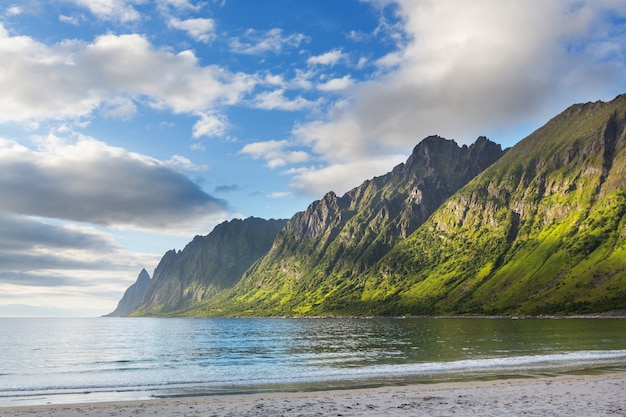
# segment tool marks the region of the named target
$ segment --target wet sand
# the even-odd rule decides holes
[[[505,416],[626,416],[626,371],[615,371],[597,375],[540,377],[486,381],[452,382],[376,388],[308,392],[196,397],[128,402],[38,406],[7,408],[0,408],[0,415],[7,417],[39,416],[44,417],[132,417],[139,416],[180,417],[245,416],[255,417],[268,416]]]

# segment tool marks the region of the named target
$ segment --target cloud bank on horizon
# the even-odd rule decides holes
[[[47,306],[57,315],[64,307],[101,314],[111,311],[124,290],[144,266],[150,271],[165,250],[181,246],[195,234],[206,234],[220,221],[239,216],[288,217],[331,189],[340,194],[404,161],[419,139],[435,133],[467,144],[482,134],[509,147],[572,103],[611,98],[626,91],[626,2],[614,0],[547,0],[532,6],[517,0],[370,0],[333,2],[274,0],[203,0],[25,0],[0,4],[0,246],[0,316]]]

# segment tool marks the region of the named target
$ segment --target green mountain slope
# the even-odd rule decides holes
[[[626,308],[626,96],[621,96],[609,103],[599,102],[573,106],[514,147],[501,159],[452,197],[415,233],[399,244],[379,264],[364,275],[362,285],[348,301],[346,312],[366,304],[371,307],[373,314],[442,314],[461,313],[484,314],[558,314],[599,312]]]
[[[279,230],[285,225],[286,220],[267,220],[251,217],[244,220],[235,219],[218,225],[207,236],[197,236],[181,251],[168,251],[163,257],[154,272],[152,281],[145,293],[142,304],[131,314],[136,316],[157,315],[182,315],[200,301],[233,286],[241,277],[245,270],[268,251]]]
[[[326,300],[337,294],[349,293],[356,283],[355,279],[384,256],[398,242],[416,230],[440,204],[457,190],[503,155],[502,147],[481,137],[473,145],[460,147],[453,141],[434,136],[425,139],[417,145],[406,163],[398,166],[390,173],[373,179],[339,197],[332,192],[310,205],[306,211],[296,214],[278,235],[269,253],[250,269],[230,292],[208,299],[204,308],[193,313],[201,315],[269,315],[324,314],[328,309]]]
[[[161,260],[141,307],[132,314],[214,316],[470,314],[569,314],[626,310],[626,94],[608,103],[600,102],[574,105],[505,153],[499,146],[481,137],[469,148],[438,137],[427,138],[416,146],[410,158],[386,175],[372,179],[340,197],[331,192],[275,229],[258,242],[258,231],[230,234],[230,227],[218,228],[206,238],[195,238],[183,252],[168,252]]]

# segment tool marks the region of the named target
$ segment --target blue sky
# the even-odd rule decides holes
[[[615,0],[545,0],[532,5],[518,0],[297,0],[0,0],[0,295],[0,315],[101,315],[113,310],[126,287],[134,281],[142,267],[152,273],[164,251],[181,248],[196,235],[208,234],[217,223],[237,217],[288,218],[331,190],[341,194],[368,178],[385,173],[407,158],[414,146],[423,138],[434,133],[467,145],[481,135],[510,147],[572,103],[610,99],[626,91],[626,2]]]

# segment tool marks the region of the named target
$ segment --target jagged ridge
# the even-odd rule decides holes
[[[221,316],[320,315],[491,314],[563,314],[626,310],[626,95],[608,103],[600,102],[574,105],[502,155],[500,147],[481,137],[470,147],[458,147],[454,142],[432,136],[417,145],[409,159],[385,176],[374,178],[340,197],[331,192],[291,218],[264,254],[242,275],[231,275],[226,285],[216,286],[195,299],[192,307],[182,310],[178,304],[156,304],[154,299],[146,297],[147,306],[159,305],[168,307],[150,311],[162,314],[178,307],[176,314]],[[181,268],[194,262],[183,261],[180,253],[168,252],[157,269]],[[170,288],[163,274],[163,294],[174,293],[171,303],[187,296],[176,288]],[[179,275],[178,282],[206,267],[199,263]]]
[[[599,102],[573,106],[514,147],[500,160],[453,196],[411,237],[398,245],[383,261],[367,274],[360,298],[351,300],[357,304],[375,305],[380,314],[559,314],[599,312],[626,308],[626,96],[621,96],[609,103]]]
[[[207,307],[197,314],[251,314],[255,315],[274,314],[315,314],[317,305],[333,293],[347,290],[353,278],[380,260],[397,242],[416,230],[440,204],[468,181],[503,155],[502,147],[481,136],[473,145],[460,147],[453,141],[432,135],[419,143],[405,164],[400,164],[387,174],[367,181],[340,197],[331,192],[309,206],[306,211],[295,214],[277,237],[268,254],[249,270],[226,299],[211,301]]]
[[[267,220],[251,217],[244,220],[236,219],[218,225],[206,236],[197,236],[181,251],[170,250],[164,256],[155,270],[152,282],[145,294],[142,304],[134,311],[133,315],[162,315],[183,314],[197,303],[217,293],[233,286],[254,262],[268,251],[277,233],[285,225],[286,220]]]

